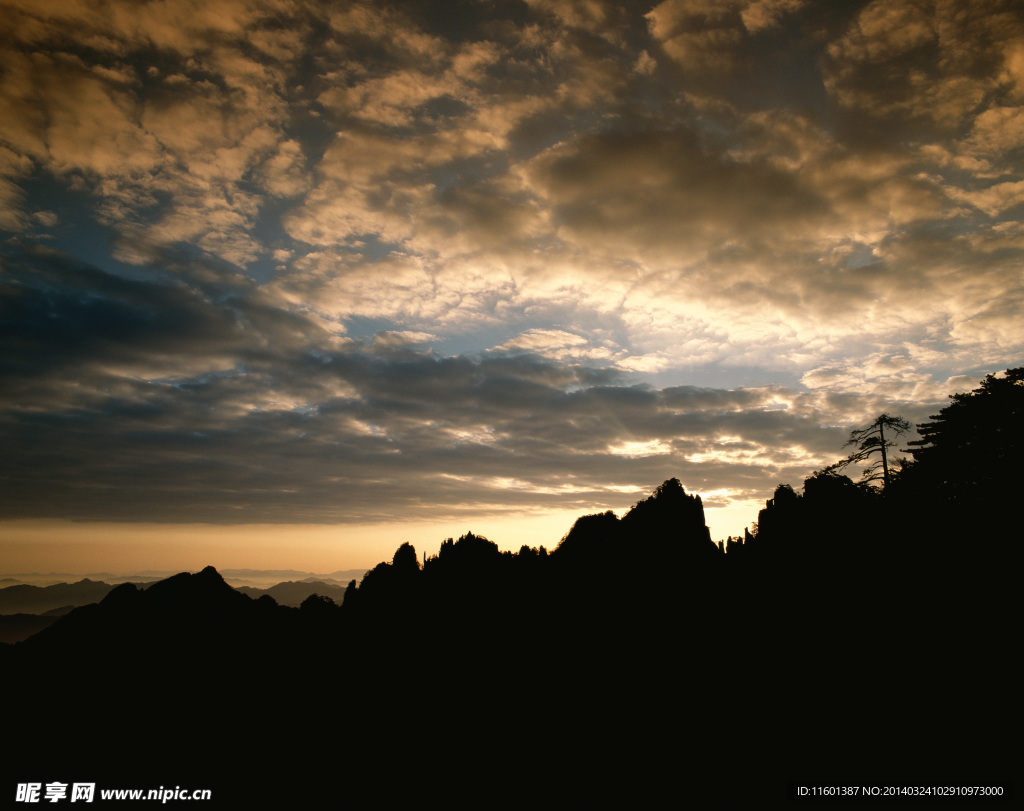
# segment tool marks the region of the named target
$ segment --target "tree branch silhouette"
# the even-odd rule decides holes
[[[891,479],[888,452],[890,448],[896,447],[897,443],[886,437],[886,428],[892,437],[902,436],[912,429],[910,423],[900,417],[882,413],[866,428],[851,431],[849,439],[843,447],[855,446],[856,450],[840,461],[825,468],[824,473],[834,473],[842,470],[852,464],[865,465],[860,484],[865,485],[881,480],[884,489],[889,486]]]

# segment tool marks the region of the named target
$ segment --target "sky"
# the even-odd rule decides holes
[[[702,497],[714,539],[742,533],[779,482],[794,483],[843,456],[846,437],[884,411],[919,423],[988,374],[1024,364],[1024,11],[1015,0],[826,2],[803,0],[434,0],[325,2],[317,0],[0,0],[0,570],[9,571],[224,566],[324,571],[375,565],[405,540],[432,554],[444,538],[472,530],[508,547],[555,545],[579,514],[626,509],[671,476]]]

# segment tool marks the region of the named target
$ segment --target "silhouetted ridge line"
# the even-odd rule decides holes
[[[39,613],[69,605],[81,605],[97,602],[103,598],[114,586],[85,578],[75,583],[61,583],[43,587],[26,584],[17,584],[0,589],[0,614],[18,613]]]

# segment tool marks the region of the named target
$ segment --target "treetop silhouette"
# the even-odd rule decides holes
[[[881,481],[884,489],[889,486],[891,479],[888,451],[898,445],[891,437],[903,436],[912,429],[910,423],[900,417],[882,413],[866,428],[851,431],[850,437],[843,447],[855,446],[855,450],[844,459],[822,470],[826,474],[839,472],[852,464],[864,465],[860,485],[868,485]],[[888,429],[889,437],[885,436]]]
[[[1008,369],[1002,376],[987,375],[980,387],[970,392],[950,395],[951,402],[928,421],[917,426],[921,439],[909,442],[909,451],[914,458],[913,477],[951,498],[978,497],[1019,487],[1019,467],[1024,456],[1024,367]]]

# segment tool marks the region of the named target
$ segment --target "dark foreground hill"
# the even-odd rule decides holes
[[[513,801],[662,803],[665,797],[740,800],[782,797],[788,782],[966,779],[981,781],[1004,777],[1009,755],[997,735],[1010,718],[1010,642],[992,599],[978,610],[979,589],[946,570],[942,584],[914,585],[899,554],[881,568],[857,551],[818,555],[810,566],[796,566],[793,550],[740,554],[726,555],[708,540],[701,505],[674,481],[663,484],[633,518],[585,517],[553,553],[525,548],[512,556],[478,535],[452,540],[421,567],[408,544],[351,589],[343,605],[314,597],[297,609],[240,595],[211,568],[159,582],[144,591],[125,583],[96,605],[83,607],[3,654],[13,710],[8,735],[19,780],[95,775],[111,784],[212,786],[235,802],[326,801],[340,792],[354,801],[396,802],[427,798],[487,806]],[[609,598],[604,575],[626,570]],[[951,587],[960,596],[956,613],[944,606]]]
[[[60,583],[44,587],[20,583],[0,589],[0,643],[14,643],[22,641],[54,623],[58,618],[81,606],[93,604],[103,599],[115,586],[87,578],[75,583]],[[265,589],[248,586],[235,586],[236,590],[255,600],[267,594],[281,605],[297,607],[313,594],[342,602],[346,586],[310,578],[306,580],[282,582]],[[363,570],[355,570],[350,574],[362,574]]]
[[[792,786],[1001,786],[1010,800],[1018,764],[1019,566],[1013,537],[989,527],[1017,523],[1020,474],[1006,465],[1024,455],[1019,427],[1024,370],[944,409],[916,460],[880,492],[824,470],[805,481],[802,493],[781,485],[760,514],[757,531],[722,548],[710,542],[700,499],[669,479],[620,519],[611,512],[582,517],[554,550],[524,547],[514,555],[473,534],[450,540],[422,564],[409,543],[347,588],[341,604],[328,597],[310,597],[297,609],[235,592],[213,568],[169,578],[142,591],[126,583],[16,646],[0,646],[6,693],[7,772],[25,780],[99,779],[122,786],[212,786],[224,807],[310,807],[317,805],[569,806],[743,804],[785,799]]]

